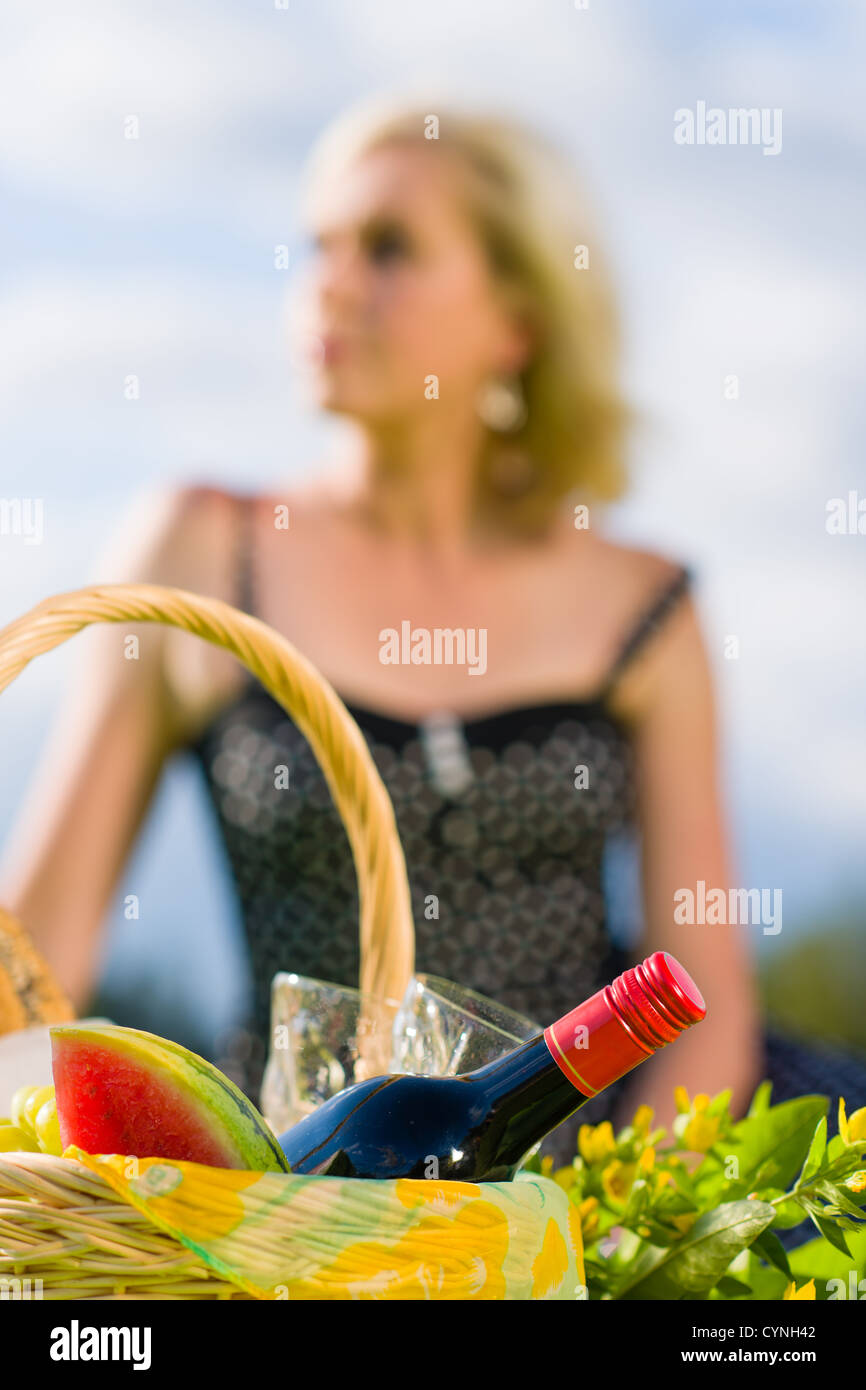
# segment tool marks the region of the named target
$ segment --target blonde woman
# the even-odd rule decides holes
[[[712,680],[685,569],[665,556],[604,539],[603,503],[622,494],[625,414],[619,394],[614,316],[599,249],[570,169],[543,141],[510,123],[475,116],[399,109],[351,114],[326,136],[313,161],[308,206],[314,245],[301,322],[316,404],[348,422],[345,453],[311,471],[309,486],[251,495],[188,487],[135,514],[99,578],[174,584],[237,603],[285,633],[329,678],[359,721],[391,794],[406,852],[417,926],[417,967],[472,987],[545,1024],[571,1008],[630,962],[609,935],[604,860],[612,837],[634,821],[642,832],[644,932],[634,955],[670,948],[696,977],[708,1000],[707,1021],[596,1102],[590,1116],[624,1118],[639,1099],[670,1120],[674,1085],[711,1093],[728,1085],[741,1109],[763,1070],[751,970],[738,929],[675,924],[674,892],[699,882],[725,887],[733,881],[719,792]],[[226,656],[188,636],[141,626],[141,660],[126,663],[106,630],[93,635],[85,690],[66,721],[7,866],[2,896],[21,916],[79,1005],[93,988],[101,923],[166,758],[188,748],[200,758],[235,877],[249,943],[256,997],[245,1083],[253,1094],[267,1042],[269,981],[278,968],[352,984],[358,977],[357,903],[350,851],[316,764],[285,713]],[[410,643],[445,631],[463,633],[464,659],[414,662]],[[289,764],[292,792],[274,790],[275,765]],[[563,1157],[574,1154],[573,1129],[558,1139]]]

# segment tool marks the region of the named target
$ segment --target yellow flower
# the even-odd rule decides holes
[[[591,1238],[598,1229],[599,1223],[599,1218],[596,1213],[586,1219],[582,1226],[582,1234],[587,1240]]]
[[[577,1214],[578,1222],[584,1236],[588,1237],[597,1229],[599,1222],[598,1209],[599,1203],[598,1198],[591,1196],[581,1201],[574,1209]]]
[[[650,1146],[644,1149],[641,1154],[638,1162],[638,1166],[642,1173],[649,1173],[653,1171],[655,1160],[655,1149]]]
[[[858,1170],[846,1180],[845,1185],[853,1192],[858,1193],[866,1191],[866,1170]]]
[[[712,1099],[705,1093],[697,1093],[689,1103],[688,1093],[684,1087],[676,1087],[675,1092],[675,1099],[679,1113],[689,1115],[689,1121],[681,1131],[677,1125],[677,1132],[686,1148],[694,1152],[707,1152],[717,1140],[721,1127],[721,1118],[706,1114]]]
[[[578,1134],[578,1145],[579,1151],[586,1163],[591,1164],[603,1162],[611,1153],[615,1152],[616,1146],[612,1126],[608,1120],[594,1127],[589,1125],[581,1125]]]
[[[637,1133],[641,1135],[648,1134],[653,1119],[654,1113],[653,1108],[643,1103],[636,1111],[632,1121],[632,1126]]]
[[[655,1177],[656,1187],[656,1191],[668,1185],[675,1185],[673,1176],[669,1171],[663,1170],[656,1170]]]
[[[678,1215],[671,1218],[673,1224],[681,1234],[687,1234],[697,1218],[697,1213],[687,1213]]]
[[[554,1159],[552,1155],[544,1155],[541,1159],[541,1174],[548,1178],[552,1176]]]
[[[682,1141],[686,1148],[692,1151],[706,1153],[712,1146],[718,1137],[720,1122],[718,1117],[710,1117],[703,1113],[704,1106],[694,1112],[682,1134]],[[695,1097],[696,1102],[703,1097]]]
[[[573,1166],[569,1166],[558,1169],[552,1176],[553,1181],[559,1185],[563,1190],[568,1191],[574,1185],[577,1180],[577,1173]]]
[[[844,1098],[840,1097],[838,1111],[838,1128],[843,1141],[847,1145],[852,1144],[866,1139],[866,1107],[862,1107],[854,1112],[848,1120]]]
[[[636,1173],[637,1165],[633,1163],[627,1164],[618,1159],[613,1159],[603,1171],[601,1176],[602,1186],[609,1201],[615,1205],[624,1205],[630,1192]]]
[[[815,1282],[813,1277],[797,1291],[794,1281],[787,1286],[783,1296],[783,1300],[816,1300]]]
[[[691,1105],[686,1088],[680,1085],[674,1088],[674,1099],[678,1113],[688,1113],[691,1108]]]

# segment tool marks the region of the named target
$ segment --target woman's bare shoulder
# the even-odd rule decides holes
[[[160,585],[232,603],[236,601],[238,504],[241,494],[207,483],[192,482],[157,488],[136,496],[117,525],[109,545],[100,561],[97,582]],[[160,668],[178,730],[196,727],[204,715],[238,688],[241,671],[235,658],[183,631],[161,626],[158,641],[147,644]]]
[[[313,480],[271,489],[247,489],[194,481],[161,488],[136,496],[115,530],[101,578],[174,585],[233,602],[237,594],[238,568],[244,544],[258,545],[271,526],[291,530],[300,546],[305,537],[320,542],[341,512],[341,499],[324,483]],[[252,530],[242,533],[251,520]],[[245,510],[252,503],[252,516]]]
[[[683,560],[657,550],[616,540],[594,527],[581,528],[567,515],[561,519],[555,533],[555,543],[563,562],[571,568],[575,577],[586,581],[588,586],[602,588],[626,620],[630,610],[639,611],[642,600],[649,602],[683,571]]]
[[[204,484],[191,483],[154,488],[135,496],[117,522],[100,558],[97,581],[166,584],[226,597],[226,551],[223,542],[227,539],[232,516],[232,497],[224,490]]]
[[[701,636],[686,586],[682,587],[677,582],[689,568],[681,559],[656,549],[611,538],[594,529],[558,533],[561,562],[558,584],[561,590],[564,578],[572,595],[580,633],[595,632],[602,655],[598,665],[614,683],[609,696],[612,705],[623,717],[639,718],[664,685],[667,675],[689,657]]]
[[[307,478],[293,480],[282,486],[257,492],[254,497],[258,508],[275,516],[280,510],[285,513],[282,524],[301,534],[320,535],[325,531],[356,518],[359,509],[357,487],[350,482],[345,483],[332,471],[314,469]]]
[[[661,551],[618,541],[605,536],[595,536],[596,562],[616,591],[621,592],[625,600],[640,600],[641,596],[651,602],[655,594],[682,571],[682,561]]]
[[[706,656],[700,619],[688,584],[689,566],[680,558],[649,549],[604,540],[601,564],[606,565],[611,590],[616,596],[618,642],[617,653],[624,659],[610,698],[612,706],[623,716],[634,721],[643,720],[659,704],[669,703],[671,690],[697,689],[706,679]],[[679,583],[685,574],[686,584]]]

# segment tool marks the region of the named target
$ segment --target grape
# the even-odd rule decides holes
[[[43,1104],[50,1099],[54,1099],[54,1086],[42,1086],[34,1089],[25,1102],[21,1125],[35,1136],[36,1132],[35,1123],[37,1113]]]
[[[10,1116],[12,1125],[21,1128],[24,1123],[24,1108],[27,1100],[40,1088],[32,1085],[19,1088],[14,1094],[11,1101]]]
[[[39,1147],[33,1137],[17,1126],[7,1124],[0,1126],[0,1153],[20,1151],[37,1152]]]
[[[35,1133],[41,1149],[45,1152],[57,1156],[62,1154],[63,1148],[60,1136],[56,1102],[52,1091],[51,1097],[44,1102],[36,1114],[35,1121]]]

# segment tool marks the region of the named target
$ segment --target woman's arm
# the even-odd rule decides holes
[[[95,983],[102,923],[156,785],[163,762],[180,735],[180,708],[167,687],[165,658],[168,628],[153,623],[120,623],[91,628],[76,638],[79,658],[75,684],[56,721],[0,866],[0,902],[19,918],[51,966],[78,1010],[85,1006]],[[97,568],[97,581],[172,583],[194,588],[195,550],[189,533],[201,525],[201,506],[192,505],[197,493],[191,490],[138,501]],[[132,635],[138,638],[138,657],[130,656]]]
[[[680,1083],[692,1094],[732,1088],[732,1112],[742,1114],[760,1077],[759,1015],[746,926],[679,924],[674,920],[676,890],[695,889],[698,882],[727,891],[733,882],[719,786],[716,721],[712,679],[697,616],[690,600],[681,604],[624,678],[618,696],[634,726],[640,825],[642,830],[645,951],[667,950],[680,959],[697,981],[707,1003],[707,1018],[639,1070],[618,1109],[618,1122],[626,1124],[638,1102],[653,1105],[658,1123],[669,1126],[674,1115],[673,1088]]]

